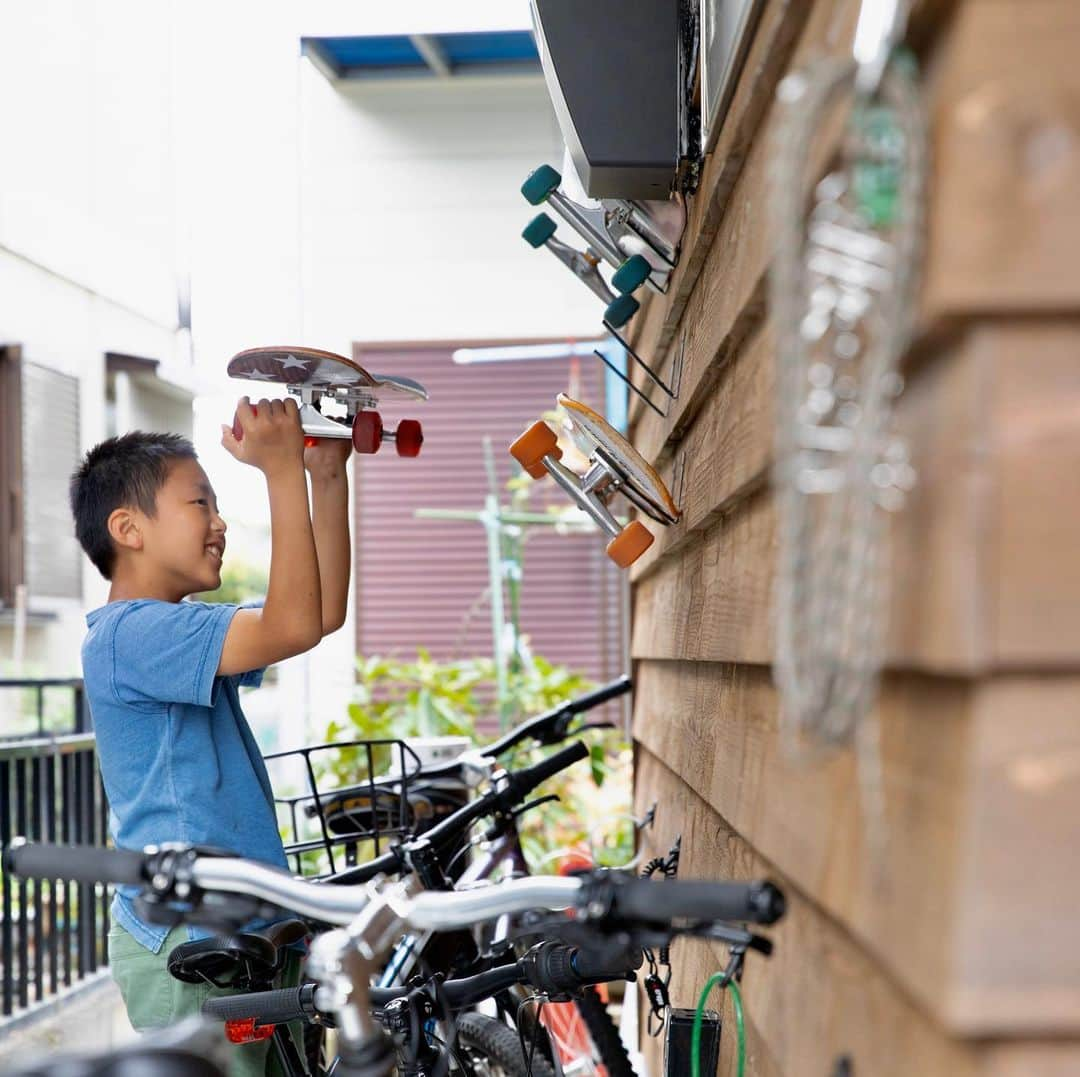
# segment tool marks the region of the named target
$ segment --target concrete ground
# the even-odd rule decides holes
[[[44,1055],[57,1052],[89,1051],[110,1049],[130,1042],[137,1037],[128,1020],[118,989],[106,971],[71,997],[43,1007],[39,1014],[29,1013],[6,1031],[0,1024],[0,1072],[7,1073],[21,1062],[40,1062]]]

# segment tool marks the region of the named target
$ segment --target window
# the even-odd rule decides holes
[[[26,583],[31,602],[35,596],[81,597],[81,553],[75,536],[68,501],[68,481],[79,460],[79,380],[54,370],[23,361],[18,345],[0,346],[0,608],[14,607],[16,587]]]
[[[22,450],[20,352],[18,345],[0,346],[0,609],[14,606],[16,586],[23,582]]]
[[[22,368],[23,548],[25,579],[31,600],[36,596],[80,598],[82,559],[70,512],[68,495],[69,479],[79,461],[79,382],[76,378],[42,366],[24,362]]]

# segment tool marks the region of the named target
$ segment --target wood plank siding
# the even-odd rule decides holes
[[[915,4],[909,35],[920,61],[932,150],[925,263],[917,336],[905,361],[897,424],[911,446],[918,482],[905,508],[891,518],[891,604],[886,667],[878,703],[887,848],[872,856],[853,751],[840,751],[815,764],[794,762],[783,751],[771,667],[777,516],[770,480],[776,330],[768,308],[770,152],[778,121],[774,89],[784,75],[818,57],[849,54],[857,0],[766,0],[728,115],[692,200],[680,264],[666,296],[652,296],[633,324],[634,343],[668,378],[681,362],[681,394],[664,419],[633,401],[631,440],[668,482],[685,513],[631,569],[637,806],[660,805],[647,856],[664,851],[681,832],[685,876],[769,875],[786,886],[791,913],[772,933],[777,951],[771,961],[748,959],[744,986],[749,1042],[747,1073],[767,1077],[828,1077],[839,1055],[850,1055],[857,1077],[910,1074],[976,1077],[1059,1077],[1080,1073],[1080,562],[1080,99],[1080,5],[1073,0],[961,0]],[[723,948],[684,940],[675,946],[673,1004],[692,1008],[707,974],[723,966]],[[734,1074],[734,1036],[724,1031],[719,1074]],[[660,1074],[659,1050],[651,1040],[646,1050]]]

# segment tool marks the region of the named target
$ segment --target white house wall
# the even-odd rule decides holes
[[[178,217],[175,168],[171,4],[147,4],[131,0],[37,0],[33,3],[0,5],[0,38],[6,45],[0,76],[0,143],[6,148],[0,176],[0,343],[19,344],[24,360],[78,377],[80,386],[80,440],[83,451],[106,436],[104,353],[120,352],[164,360],[171,370],[183,369],[187,353],[177,329],[177,277],[183,233]],[[106,585],[86,563],[81,600],[30,597],[30,609],[54,614],[53,620],[29,629],[26,654],[39,672],[57,676],[78,673],[84,610],[103,601]],[[0,625],[0,661],[11,656],[11,627]]]

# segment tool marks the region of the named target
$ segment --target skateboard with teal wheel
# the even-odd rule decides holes
[[[239,352],[229,362],[227,369],[229,376],[244,380],[285,385],[289,394],[299,400],[300,417],[307,444],[314,444],[319,438],[350,438],[357,453],[376,453],[384,441],[393,440],[399,456],[412,457],[419,455],[423,440],[422,425],[414,419],[401,420],[393,431],[386,429],[376,408],[382,394],[404,400],[427,400],[428,393],[418,381],[402,376],[372,374],[355,362],[335,353],[314,348],[277,346],[254,348]],[[324,402],[335,403],[344,414],[323,414]],[[243,436],[238,421],[234,419],[233,432],[238,439]]]
[[[644,284],[657,293],[666,292],[670,274],[678,260],[679,246],[686,221],[685,207],[681,200],[640,202],[608,198],[600,200],[597,206],[587,206],[573,200],[561,189],[562,177],[556,169],[545,164],[533,171],[522,184],[521,191],[526,200],[533,206],[548,205],[585,240],[589,248],[616,271],[611,284],[616,291],[628,294]]]
[[[617,328],[622,327],[639,308],[638,301],[628,294],[615,294],[607,284],[599,271],[600,258],[590,247],[582,252],[555,238],[556,222],[543,211],[532,219],[523,231],[522,236],[532,248],[545,247],[596,295],[606,304],[604,320]]]
[[[535,422],[510,446],[509,452],[533,479],[550,474],[578,506],[591,516],[605,533],[611,536],[605,552],[622,568],[628,567],[650,547],[655,537],[639,519],[622,526],[607,507],[616,494],[620,494],[651,519],[666,526],[676,523],[681,514],[662,479],[632,445],[600,415],[586,405],[560,393],[557,400],[567,416],[566,435],[589,462],[583,475],[562,464],[563,454],[556,431],[545,421]]]

